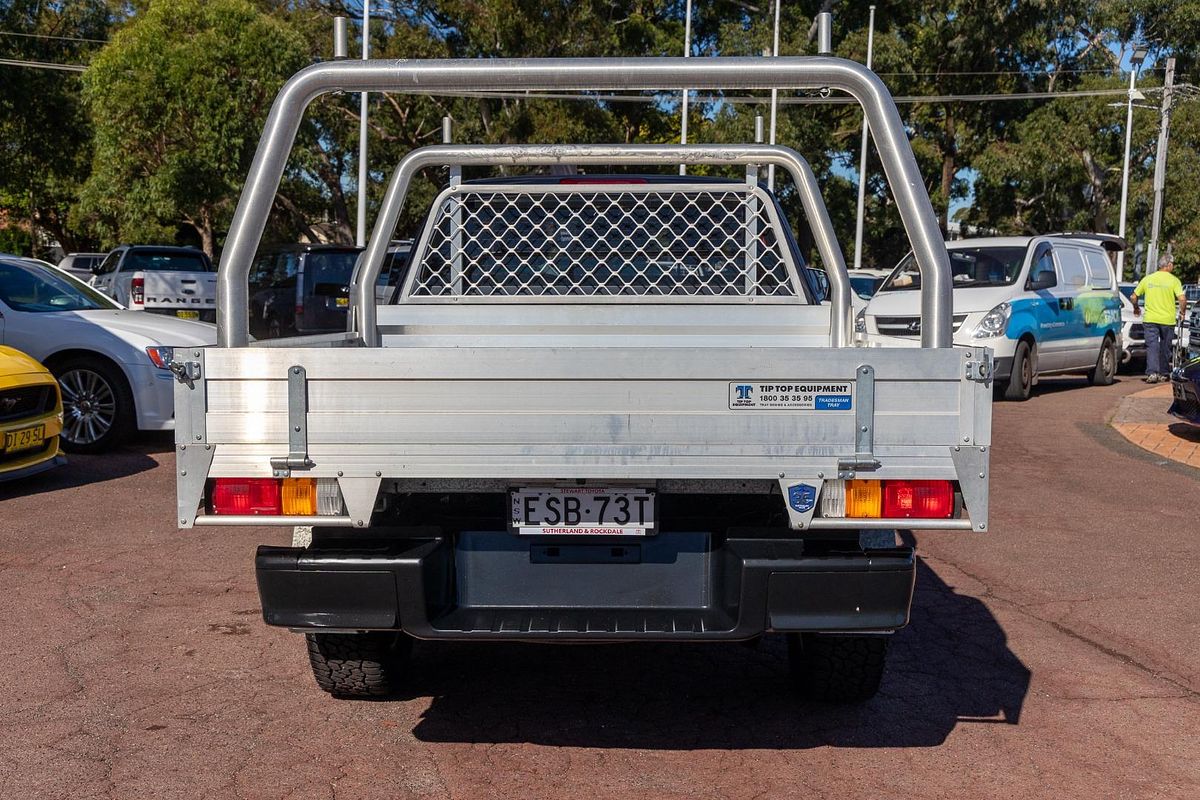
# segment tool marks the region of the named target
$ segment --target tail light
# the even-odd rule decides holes
[[[883,500],[883,516],[889,518],[949,518],[953,511],[953,491],[950,481],[926,480],[915,480],[911,481],[884,481]]]
[[[954,513],[954,483],[946,480],[832,480],[824,482],[820,500],[820,512],[822,517],[833,518],[939,519],[952,517]]]
[[[136,277],[131,280],[131,304],[136,305],[143,305],[145,296],[144,289],[144,278]]]
[[[288,478],[282,480],[281,495],[282,514],[289,515],[309,516],[317,514],[317,501],[316,480],[309,478]]]
[[[314,516],[337,516],[345,513],[344,503],[336,478],[314,478],[218,478],[209,482],[209,508],[211,513],[221,515]]]
[[[213,480],[210,497],[210,506],[213,514],[224,515],[281,515],[282,510],[280,483],[278,479],[219,478]]]
[[[881,516],[881,492],[880,481],[872,480],[848,480],[845,485],[846,505],[846,516],[856,518],[877,518]]]

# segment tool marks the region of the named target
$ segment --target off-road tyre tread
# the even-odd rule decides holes
[[[888,637],[879,635],[863,636],[844,636],[813,634],[788,634],[789,664],[796,689],[804,698],[821,702],[843,704],[864,702],[874,697],[878,690],[885,667]]]
[[[411,639],[404,634],[381,632],[352,634],[306,634],[307,648],[314,678],[321,689],[338,698],[372,698],[392,696],[398,691],[405,672],[412,644]]]

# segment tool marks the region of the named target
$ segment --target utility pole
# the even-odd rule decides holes
[[[368,170],[368,148],[367,144],[368,128],[368,94],[365,90],[361,95],[359,150],[358,195],[356,245],[360,247],[366,246],[366,225]],[[370,0],[363,1],[362,58],[365,61],[369,59],[369,42]]]
[[[861,145],[856,225],[855,248],[853,262],[854,270],[862,267],[862,247],[864,232],[865,193],[867,176],[867,164],[869,137],[869,125],[864,111]],[[868,40],[867,44],[866,65],[868,69],[872,69],[874,26],[876,5],[870,5],[869,11]]]
[[[1157,262],[1159,254],[1159,237],[1164,197],[1171,111],[1175,70],[1175,58],[1167,58],[1161,112],[1161,124],[1157,147],[1153,185],[1154,193],[1151,233],[1147,254],[1146,268],[1147,274],[1157,268]]]

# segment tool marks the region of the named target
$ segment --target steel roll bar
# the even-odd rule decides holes
[[[622,165],[642,164],[775,165],[787,170],[795,183],[818,250],[829,274],[831,289],[831,343],[838,348],[849,345],[850,283],[845,261],[811,167],[801,155],[788,147],[765,145],[432,145],[412,151],[401,160],[388,186],[366,252],[352,281],[351,301],[359,333],[365,346],[379,346],[374,286],[384,264],[387,248],[404,204],[412,178],[424,167],[436,165]]]
[[[316,96],[332,91],[418,93],[453,90],[681,90],[688,86],[717,89],[792,89],[828,87],[848,92],[861,104],[921,274],[922,347],[951,347],[952,282],[948,256],[929,198],[891,94],[878,76],[861,64],[844,59],[818,56],[771,58],[633,58],[409,60],[340,61],[317,64],[300,71],[282,87],[271,108],[230,227],[218,276],[217,309],[219,347],[239,347],[248,345],[248,275],[305,109]]]

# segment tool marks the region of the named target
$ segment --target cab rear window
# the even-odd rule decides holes
[[[135,271],[152,271],[157,272],[180,271],[207,272],[211,270],[211,264],[203,253],[175,253],[135,252],[128,255],[126,270]]]

